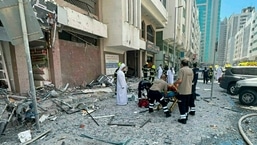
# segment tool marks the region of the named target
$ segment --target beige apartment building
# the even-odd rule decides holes
[[[28,11],[30,15],[35,15],[34,24],[39,24],[42,34],[42,38],[34,39],[29,42],[31,60],[32,62],[34,81],[36,86],[42,86],[46,81],[51,82],[57,87],[62,86],[68,83],[72,86],[79,86],[87,84],[102,74],[112,75],[117,67],[118,62],[124,62],[128,67],[128,76],[142,77],[142,67],[146,62],[150,62],[158,66],[161,61],[162,65],[166,61],[171,64],[176,61],[178,65],[178,58],[184,55],[194,59],[197,53],[199,35],[197,21],[197,13],[194,2],[187,3],[185,0],[180,1],[176,0],[172,1],[158,0],[125,0],[121,1],[115,0],[82,0],[78,1],[70,0],[61,0],[43,1],[37,0],[30,2],[33,10]],[[10,91],[17,93],[27,93],[29,89],[29,78],[24,46],[22,43],[13,43],[7,19],[0,16],[0,32],[0,46],[1,54],[4,63],[3,67],[5,79],[8,83]],[[162,40],[169,47],[169,51],[162,45],[157,45]],[[176,23],[174,23],[174,10],[177,10]],[[176,44],[175,59],[172,54],[174,46]],[[174,28],[176,28],[176,40],[174,40]],[[161,31],[163,39],[159,38]],[[6,17],[11,16],[5,13]],[[21,20],[18,16],[16,20]],[[18,27],[16,23],[13,27]],[[184,8],[178,8],[179,5]]]

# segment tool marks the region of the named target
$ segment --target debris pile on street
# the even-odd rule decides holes
[[[13,95],[1,89],[0,103],[1,123],[0,127],[1,131],[0,144],[19,144],[17,143],[29,144],[33,143],[40,144],[95,144],[99,145],[112,144],[127,144],[131,145],[150,144],[204,144],[211,139],[217,141],[225,136],[232,136],[233,139],[240,138],[235,121],[235,117],[239,118],[239,111],[232,111],[235,110],[228,100],[228,96],[217,97],[213,97],[213,100],[206,101],[204,97],[208,95],[210,91],[205,91],[209,86],[204,86],[204,84],[199,84],[198,92],[203,98],[199,97],[196,103],[198,113],[194,116],[189,116],[188,124],[184,125],[177,123],[179,115],[178,107],[175,105],[171,118],[165,118],[162,110],[156,110],[152,113],[148,113],[148,108],[140,108],[137,103],[137,99],[131,98],[126,106],[117,106],[114,93],[115,85],[94,85],[86,88],[76,87],[72,87],[68,84],[61,88],[57,89],[51,84],[36,89],[40,128],[38,131],[35,126],[35,116],[31,99],[31,95],[23,96]],[[128,96],[137,96],[139,78],[132,78],[127,80],[128,86]],[[216,96],[224,94],[218,91],[217,86],[216,91]],[[244,142],[241,138],[238,142]],[[224,109],[229,107],[231,110]]]
[[[39,119],[39,123],[43,125],[46,120],[55,121],[58,117],[64,113],[69,115],[77,113],[80,113],[82,116],[87,115],[99,126],[96,119],[101,118],[107,118],[114,117],[114,115],[106,116],[99,116],[95,118],[90,114],[99,108],[96,104],[96,102],[101,101],[110,97],[112,98],[114,95],[113,91],[115,86],[114,82],[112,77],[104,75],[100,75],[96,80],[94,80],[85,87],[84,88],[78,87],[70,88],[68,83],[63,88],[57,89],[51,82],[46,82],[43,87],[36,88],[36,94],[38,110]],[[1,122],[0,126],[1,136],[8,135],[8,133],[6,133],[6,129],[19,128],[24,128],[31,129],[35,127],[35,114],[33,110],[32,95],[28,92],[27,96],[23,96],[13,95],[5,89],[0,89],[1,100],[0,109],[3,110],[0,115]],[[18,133],[19,140],[23,143],[31,139],[31,130],[26,130]],[[136,89],[135,85],[134,88],[129,87],[129,91],[133,93]],[[102,98],[102,95],[107,96]],[[112,123],[111,125],[118,125]]]

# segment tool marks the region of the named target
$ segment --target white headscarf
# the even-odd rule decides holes
[[[123,63],[122,63],[119,68],[119,70],[123,71],[121,70],[127,66]]]

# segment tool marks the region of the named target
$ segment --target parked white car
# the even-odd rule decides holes
[[[249,78],[251,79],[246,79],[237,81],[235,88],[235,93],[238,94],[239,94],[239,100],[241,104],[246,105],[257,105],[257,78]]]

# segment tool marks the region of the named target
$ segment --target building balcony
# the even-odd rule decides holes
[[[41,27],[45,29],[50,29],[56,20],[55,21],[55,17],[57,18],[58,26],[62,29],[73,33],[77,33],[83,35],[96,38],[107,38],[107,25],[104,24],[98,20],[98,16],[95,15],[97,10],[97,7],[95,7],[95,3],[94,1],[86,2],[67,0],[66,1],[62,0],[55,0],[55,2],[51,2],[49,1],[45,2],[45,3],[39,0],[36,0],[31,2],[33,8],[36,12],[36,16],[40,23],[41,23]]]
[[[176,39],[177,47],[178,50],[183,52],[187,51],[186,47],[186,43],[184,42],[185,40],[185,36],[183,35],[181,36]]]
[[[141,13],[143,17],[147,17],[151,20],[153,24],[155,24],[157,28],[162,28],[166,27],[168,20],[168,13],[167,11],[161,2],[162,1],[154,0],[142,0],[142,11]]]
[[[84,32],[88,33],[84,35],[87,35],[89,34],[96,37],[97,38],[107,38],[107,25],[97,20],[93,17],[88,16],[73,10],[67,7],[65,7],[57,6],[58,14],[57,12],[58,23],[64,26],[63,28],[67,30],[67,31],[76,32],[81,31],[82,33]]]

